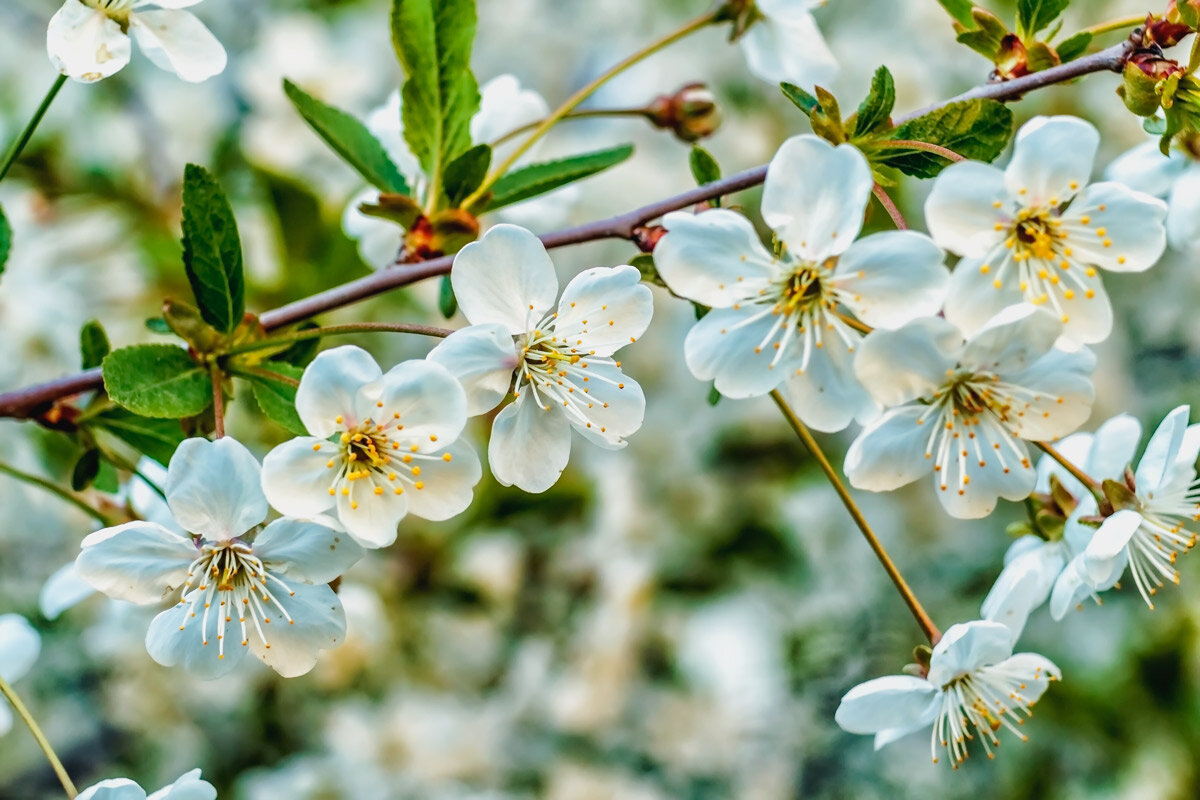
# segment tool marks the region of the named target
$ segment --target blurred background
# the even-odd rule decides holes
[[[286,681],[254,662],[230,678],[205,683],[152,662],[142,646],[149,610],[95,596],[49,619],[38,604],[44,581],[73,558],[94,522],[57,498],[0,475],[0,612],[24,613],[44,635],[37,668],[17,685],[80,785],[125,775],[153,790],[195,766],[230,800],[601,800],[955,797],[1186,798],[1200,795],[1199,565],[1182,559],[1183,588],[1165,592],[1152,613],[1128,590],[1055,623],[1036,612],[1019,647],[1048,655],[1064,672],[1026,727],[1029,743],[1006,737],[994,763],[975,757],[956,772],[930,764],[927,735],[914,735],[875,754],[870,738],[844,734],[832,721],[840,695],[864,679],[900,671],[921,636],[834,496],[767,398],[708,404],[708,386],[691,378],[681,356],[692,308],[657,289],[655,323],[622,360],[648,395],[647,422],[620,453],[577,445],[562,481],[541,496],[482,481],[469,511],[445,524],[405,519],[398,544],[358,563],[339,586],[349,619],[348,640],[305,677]],[[365,118],[401,81],[388,36],[386,0],[211,0],[193,8],[225,45],[231,60],[223,75],[195,86],[155,69],[137,50],[129,68],[95,86],[68,83],[0,195],[17,237],[0,289],[0,391],[77,370],[79,326],[96,317],[116,344],[163,340],[144,326],[165,297],[188,298],[178,242],[179,181],[188,160],[217,170],[233,201],[247,255],[249,308],[260,311],[366,274],[374,267],[342,229],[343,210],[362,185],[296,115],[280,88],[281,79]],[[480,82],[509,72],[556,104],[607,66],[708,7],[703,0],[481,0],[473,66]],[[1172,253],[1145,275],[1106,275],[1119,326],[1098,352],[1096,423],[1127,410],[1151,429],[1165,411],[1198,396],[1200,275],[1194,253]],[[834,0],[814,13],[843,66],[833,89],[852,109],[881,62],[897,76],[898,112],[918,108],[984,81],[991,65],[954,41],[949,19],[934,0]],[[860,496],[864,509],[939,625],[972,619],[1001,565],[1013,503],[978,523],[947,519],[923,480],[892,495]],[[806,120],[772,87],[753,78],[724,30],[709,29],[626,73],[589,102],[594,107],[640,104],[692,81],[706,81],[718,96],[726,122],[706,144],[728,174],[766,161],[784,137],[808,131]],[[543,156],[634,142],[634,159],[560,197],[553,214],[521,220],[537,232],[618,213],[691,187],[687,146],[637,120],[567,122],[548,138]],[[0,141],[11,141],[54,78],[43,44],[54,0],[0,2]],[[1014,105],[1018,124],[1039,113],[1074,113],[1095,122],[1104,136],[1098,168],[1147,137],[1114,93],[1118,78],[1105,74],[1037,93]],[[77,453],[64,438],[28,423],[0,420],[0,460],[65,484]],[[27,731],[15,729],[0,741],[0,798],[41,800],[62,794]],[[321,317],[323,321],[399,320],[439,324],[436,280]],[[263,418],[244,387],[230,407],[230,432],[261,455],[289,434]],[[561,276],[633,258],[633,246],[603,242],[553,253]],[[1076,0],[1064,30],[1161,7],[1163,0]],[[425,355],[430,343],[389,335],[357,340],[385,364]],[[926,186],[908,178],[892,193],[916,229]],[[838,463],[854,431],[822,439]],[[479,418],[467,434],[483,449],[489,423]],[[736,198],[755,217],[757,193]],[[988,3],[1009,20],[1013,2]],[[875,206],[868,227],[889,226]]]

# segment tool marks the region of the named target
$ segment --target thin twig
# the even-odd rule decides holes
[[[0,694],[4,695],[12,705],[17,714],[28,728],[56,774],[68,798],[72,800],[77,796],[78,792],[64,766],[32,715],[8,682],[0,675]]]
[[[898,208],[880,184],[877,181],[872,188],[872,193],[883,207],[891,219],[898,230],[907,230],[908,227],[901,213]]]
[[[1034,442],[1035,445],[1061,466],[1086,488],[1095,495],[1098,500],[1104,500],[1103,490],[1100,482],[1088,475],[1083,470],[1060,453],[1056,448],[1045,442]]]
[[[224,401],[222,384],[223,380],[223,374],[215,360],[210,363],[210,376],[213,389],[214,433],[215,438],[219,439],[225,437],[224,422]]]
[[[454,330],[411,323],[378,323],[366,322],[334,325],[315,328],[266,339],[232,348],[221,353],[222,356],[234,355],[327,336],[379,332],[408,333],[441,338],[449,336]]]
[[[25,472],[6,463],[0,461],[0,472],[10,476],[28,484],[36,486],[56,496],[74,506],[106,527],[113,526],[113,522],[109,517],[80,498],[53,482],[42,477]]]

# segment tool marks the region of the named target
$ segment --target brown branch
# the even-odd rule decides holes
[[[548,249],[604,239],[631,239],[636,228],[671,211],[682,209],[760,184],[765,180],[768,165],[762,165],[613,217],[542,235],[541,239]],[[260,319],[266,330],[273,330],[302,321],[318,314],[348,305],[427,278],[448,273],[453,260],[450,255],[414,264],[394,264],[383,270],[262,314]],[[1134,45],[1127,41],[1067,63],[1009,81],[986,83],[941,103],[897,117],[893,121],[898,125],[953,102],[978,98],[987,98],[1005,101],[1018,99],[1028,92],[1096,72],[1121,70]],[[28,418],[55,400],[102,387],[101,370],[94,369],[0,395],[0,417]]]

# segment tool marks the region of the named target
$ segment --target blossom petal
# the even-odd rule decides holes
[[[769,343],[780,337],[780,325],[787,322],[767,308],[753,304],[712,310],[694,325],[685,339],[685,361],[692,374],[701,380],[715,380],[717,390],[726,397],[739,398],[763,395],[780,384],[794,368],[792,362],[796,359],[786,357],[776,364],[776,352]]]
[[[1062,324],[1050,314],[1029,304],[1020,304],[1006,309],[994,317],[966,343],[962,357],[962,363],[980,371],[1001,374],[1022,370],[1033,364],[1050,350],[1062,331]]]
[[[1094,533],[1083,554],[1081,565],[1083,573],[1089,583],[1097,589],[1107,589],[1114,585],[1124,570],[1127,552],[1131,540],[1143,521],[1141,515],[1132,509],[1123,509],[1108,517]]]
[[[1008,423],[1010,429],[1022,438],[1033,441],[1053,441],[1074,431],[1089,418],[1095,398],[1095,389],[1090,377],[1096,363],[1096,356],[1088,349],[1070,353],[1055,348],[1024,370],[1004,375],[1003,379],[1012,385],[1022,387],[1025,401],[1017,414],[1009,416]]]
[[[546,490],[555,484],[568,463],[571,444],[571,426],[561,409],[553,407],[547,409],[539,406],[528,388],[512,403],[503,409],[494,421],[489,448],[489,464],[496,480],[505,486],[514,485],[527,492],[538,493]]]
[[[420,477],[421,489],[414,488],[408,492],[409,512],[424,519],[438,521],[451,518],[466,510],[473,498],[473,490],[482,476],[482,469],[479,458],[470,444],[460,439],[448,446],[441,455],[424,461]]]
[[[933,650],[927,681],[936,686],[943,686],[955,679],[985,666],[997,664],[1012,656],[1012,641],[1010,631],[1004,624],[981,620],[965,623],[958,623],[947,629]]]
[[[147,800],[145,791],[133,781],[125,778],[116,778],[102,781],[87,788],[77,795],[76,800]]]
[[[940,692],[930,681],[908,675],[891,675],[872,679],[856,686],[844,695],[835,713],[835,720],[840,727],[850,733],[869,734],[889,729],[906,728],[924,717],[931,702],[939,697]]]
[[[261,476],[262,489],[271,506],[284,513],[296,517],[311,517],[329,509],[335,502],[329,491],[340,474],[341,456],[335,453],[335,447],[327,441],[310,437],[297,437],[274,448],[264,458]],[[333,455],[334,467],[328,466]]]
[[[488,230],[481,239],[466,246],[456,255],[451,273],[452,285],[461,311],[472,324],[499,323],[513,336],[525,333],[543,317],[553,304],[558,291],[558,284],[553,264],[541,241],[526,229],[511,224],[499,224]]]
[[[340,522],[357,542],[366,548],[378,548],[387,546],[395,542],[399,522],[407,515],[409,507],[409,492],[401,486],[394,487],[375,473],[371,473],[368,478],[347,482],[337,494],[336,501],[337,515]],[[377,487],[383,490],[376,494]]]
[[[566,342],[571,350],[602,357],[608,356],[642,336],[649,324],[653,313],[653,298],[649,288],[641,284],[641,273],[633,266],[619,266],[614,268],[594,268],[583,271],[574,277],[564,290],[555,322],[555,333]]]
[[[654,248],[654,262],[659,274],[674,293],[713,308],[725,308],[754,293],[780,269],[777,260],[764,248],[754,227],[745,216],[727,209],[714,209],[698,214],[671,212],[662,219],[667,231]]]
[[[1131,464],[1141,438],[1141,424],[1136,418],[1128,414],[1121,414],[1108,420],[1098,427],[1092,439],[1091,447],[1082,462],[1087,474],[1100,480],[1107,479],[1121,480],[1126,466]],[[1081,486],[1078,494],[1084,494]]]
[[[470,134],[472,142],[492,142],[527,125],[539,122],[549,114],[550,110],[545,99],[536,91],[522,87],[516,76],[509,74],[501,74],[487,81],[480,88],[480,104],[478,112],[470,119]],[[506,148],[502,145],[496,149],[495,158],[504,158]],[[516,147],[514,142],[509,148]]]
[[[171,784],[157,791],[148,797],[147,800],[216,800],[217,795],[216,790],[212,785],[200,778],[201,769],[194,769],[183,775]]]
[[[570,373],[576,384],[586,389],[586,397],[579,398],[573,410],[564,409],[568,420],[577,431],[595,444],[608,449],[619,449],[626,445],[624,438],[636,432],[641,426],[644,418],[646,403],[643,391],[638,383],[624,374],[615,364],[589,361],[586,369],[572,369]]]
[[[253,551],[268,570],[290,582],[327,583],[342,575],[365,554],[363,549],[349,537],[341,532],[316,522],[285,517],[271,522],[253,541]]]
[[[1172,189],[1169,199],[1169,207],[1166,223],[1167,236],[1172,246],[1180,250],[1185,250],[1200,244],[1200,168],[1193,166],[1181,176]]]
[[[880,330],[872,332],[860,343],[854,366],[856,376],[881,406],[892,407],[932,393],[945,378],[946,371],[955,365],[963,340],[958,330],[946,320],[936,317],[925,317],[913,321],[894,331]]]
[[[467,416],[466,395],[458,380],[442,365],[429,360],[415,359],[398,363],[379,379],[362,390],[356,402],[356,410],[360,419],[374,418],[379,424],[395,423],[397,427],[388,434],[398,441],[415,444],[420,452],[430,452],[438,450],[456,439],[465,427]]]
[[[73,560],[59,568],[44,583],[39,594],[39,611],[49,620],[56,620],[63,612],[95,594],[95,588],[80,576]]]
[[[1187,430],[1190,413],[1190,406],[1182,405],[1168,413],[1152,435],[1148,443],[1135,472],[1135,481],[1140,495],[1152,496],[1167,479],[1171,467],[1175,464]]]
[[[749,28],[740,41],[750,71],[760,78],[772,84],[788,82],[810,89],[815,85],[828,83],[838,73],[838,63],[804,4],[795,2],[781,3],[776,0],[768,3],[759,2],[759,6],[774,6],[775,14],[764,10],[764,17]]]
[[[188,438],[179,445],[169,464],[165,492],[168,504],[176,520],[185,530],[213,539],[227,539],[240,535],[263,521],[267,515],[268,503],[261,487],[260,465],[246,447],[232,438],[226,437],[214,441],[198,438]]]
[[[1088,186],[1062,217],[1060,231],[1064,236],[1062,243],[1071,249],[1073,259],[1117,272],[1141,272],[1154,265],[1162,255],[1166,247],[1167,235],[1165,227],[1167,204],[1151,195],[1137,192],[1117,182],[1104,182]]]
[[[174,73],[187,82],[201,82],[223,71],[228,59],[222,45],[201,21],[189,12],[171,9],[134,12],[130,21],[130,31],[141,49],[156,66]]]
[[[67,0],[51,19],[47,31],[47,50],[53,65],[62,73],[79,82],[92,83],[114,74],[128,64],[131,56],[131,41],[116,22],[110,19],[101,11],[85,5],[77,0]]]
[[[348,237],[356,241],[360,258],[369,266],[376,269],[388,266],[396,260],[403,244],[403,230],[394,222],[365,214],[358,208],[364,204],[373,204],[378,202],[380,191],[374,188],[367,188],[355,195],[347,204],[342,216],[342,229]]]
[[[866,207],[874,181],[866,158],[852,145],[834,146],[811,134],[786,139],[771,161],[764,186],[761,207],[764,220],[781,237],[792,256],[807,260],[818,261],[843,253],[854,241],[862,227]]]
[[[1005,181],[1009,194],[1026,206],[1058,205],[1072,198],[1078,190],[1088,182],[1099,143],[1099,134],[1094,126],[1079,118],[1067,116],[1037,117],[1024,124],[1016,136],[1013,157],[1005,171]]]
[[[1055,584],[1051,594],[1049,606],[1051,618],[1056,621],[1060,621],[1070,609],[1079,605],[1085,597],[1095,593],[1095,589],[1091,586],[1084,573],[1082,556],[1078,556],[1071,561],[1060,575]],[[1123,572],[1125,562],[1121,562],[1121,569]]]
[[[962,447],[956,452],[951,449],[944,463],[944,469],[936,473],[934,480],[938,498],[947,513],[959,519],[979,519],[993,512],[999,498],[1015,501],[1024,500],[1033,490],[1036,478],[1025,443],[1015,439],[993,418],[982,416],[973,427],[975,438],[964,441],[950,440],[949,447]]]
[[[1018,266],[1011,257],[1011,251],[1001,244],[979,258],[961,260],[951,273],[945,303],[945,317],[966,336],[972,336],[1004,309],[1022,303],[1025,294],[1022,290]]]
[[[500,403],[509,392],[514,372],[519,362],[513,338],[504,326],[496,322],[469,326],[456,331],[441,342],[427,355],[428,359],[446,368],[462,384],[467,400],[466,412],[470,417],[487,412]]]
[[[327,438],[337,431],[355,427],[360,422],[355,417],[355,399],[363,386],[379,378],[383,373],[370,354],[357,346],[347,345],[320,352],[305,369],[296,393],[295,404],[298,415],[310,434],[322,439]]]
[[[837,320],[832,320],[824,332],[820,347],[812,346],[809,350],[809,359],[802,369],[794,369],[785,384],[789,402],[796,413],[807,426],[822,432],[843,431],[853,420],[866,421],[877,415],[877,408],[869,393],[859,382],[854,371],[854,351],[862,336]],[[813,336],[813,331],[807,331],[804,336]],[[834,325],[841,326],[840,336]],[[847,339],[854,344],[847,345]]]
[[[1141,144],[1127,151],[1110,163],[1105,172],[1105,179],[1122,183],[1134,190],[1158,197],[1166,197],[1170,192],[1174,183],[1188,167],[1189,159],[1181,153],[1174,153],[1169,157],[1162,154],[1157,139]]]
[[[917,318],[937,315],[945,299],[950,274],[944,263],[944,252],[925,235],[910,231],[896,231],[875,234],[854,242],[839,259],[834,275],[839,298],[858,318],[872,327],[894,329]]]
[[[1033,549],[1015,558],[1006,565],[981,605],[981,617],[986,620],[1003,623],[1010,629],[1014,643],[1020,637],[1030,613],[1047,601],[1055,583],[1067,563],[1066,554],[1063,547],[1057,543],[1049,543],[1030,535],[1037,543]]]
[[[41,637],[24,617],[12,613],[0,615],[0,678],[8,682],[16,681],[28,673],[36,662],[41,650]]]
[[[285,678],[300,676],[310,671],[316,663],[319,651],[337,646],[345,639],[346,623],[345,612],[336,594],[325,584],[291,584],[292,594],[277,592],[276,597],[286,615],[272,617],[270,622],[262,621],[262,638],[257,628],[250,627],[249,635],[250,649],[261,661]]]
[[[244,658],[249,648],[240,641],[240,625],[226,623],[224,647],[218,639],[219,621],[223,615],[212,609],[208,615],[203,614],[203,592],[193,590],[176,604],[158,614],[151,622],[146,635],[146,645],[149,655],[159,664],[169,667],[180,665],[188,672],[196,677],[207,680],[219,678],[234,670]],[[197,598],[195,610],[191,608],[192,600]]]
[[[157,603],[186,582],[189,566],[200,554],[190,539],[153,523],[135,521],[94,532],[84,539],[74,565],[79,575],[96,589],[112,597],[140,604]]]
[[[932,464],[925,456],[930,434],[928,426],[918,422],[924,410],[921,406],[904,406],[889,410],[878,420],[863,430],[850,446],[845,460],[844,471],[851,484],[857,488],[872,491],[889,491],[911,483],[930,471]]]
[[[962,161],[946,167],[935,180],[925,204],[926,223],[935,242],[950,251],[967,258],[980,258],[1004,241],[1010,220],[1007,208],[1009,200],[1002,171],[987,164],[973,161]]]
[[[1039,654],[1024,652],[1013,655],[992,667],[987,670],[1023,676],[1020,692],[1021,698],[1029,705],[1035,703],[1044,693],[1051,682],[1061,679],[1061,672],[1053,662]]]

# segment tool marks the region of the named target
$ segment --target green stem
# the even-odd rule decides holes
[[[1080,33],[1089,33],[1094,36],[1114,31],[1135,27],[1142,24],[1146,21],[1147,17],[1146,13],[1136,15],[1132,15],[1097,24],[1081,29]]]
[[[4,473],[29,484],[37,486],[55,495],[74,506],[99,522],[106,527],[111,527],[114,523],[107,516],[78,497],[52,482],[40,477],[23,471],[3,462],[0,462],[0,473]]]
[[[908,149],[924,151],[939,155],[953,162],[958,162],[966,160],[964,156],[944,146],[917,140],[888,140],[875,143],[874,146],[881,149]]]
[[[259,377],[287,384],[293,387],[298,387],[300,382],[296,379],[273,371],[257,367],[246,366],[248,367],[231,368],[230,372],[235,375],[247,378]]]
[[[53,101],[68,77],[60,74],[57,78],[28,123],[17,139],[13,142],[0,165],[0,181],[4,178],[29,141]]]
[[[580,89],[537,125],[529,137],[516,148],[506,159],[493,169],[488,177],[476,191],[461,204],[467,207],[484,195],[493,183],[502,176],[538,141],[556,124],[611,79],[653,54],[697,31],[721,20],[720,9],[700,16],[685,24],[677,30],[662,37],[629,56]]]
[[[78,792],[65,768],[44,734],[27,708],[6,680],[0,675],[0,694],[4,695],[12,705],[17,714],[27,726],[56,774],[68,798],[72,800],[77,796]]]
[[[771,396],[796,434],[816,461],[835,490],[855,523],[862,533],[931,645],[935,645],[941,637],[941,633],[921,604],[876,536],[832,465],[809,430],[791,409],[778,390],[771,390]]]
[[[1080,468],[1060,453],[1056,448],[1045,442],[1035,442],[1034,444],[1062,467],[1093,494],[1102,503],[1105,499],[1101,483],[1088,475]]]
[[[574,110],[562,116],[559,121],[594,118],[647,117],[649,112],[646,108],[625,108],[623,109],[594,109]],[[490,145],[493,149],[507,141],[521,134],[536,129],[546,120],[542,119],[531,122],[509,131],[493,141]]]
[[[223,374],[215,359],[209,365],[210,380],[213,388],[214,432],[215,440],[225,437],[224,418]]]
[[[409,333],[444,338],[454,332],[449,329],[405,323],[351,323],[310,329],[291,334],[273,337],[228,349],[219,354],[222,357],[265,349],[326,336],[376,332],[386,332]]]

